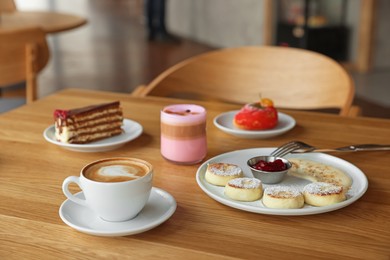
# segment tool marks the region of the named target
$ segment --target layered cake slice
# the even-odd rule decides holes
[[[54,111],[55,129],[55,136],[58,142],[77,144],[83,144],[121,134],[122,132],[123,115],[119,100],[115,102],[95,105],[85,107],[68,110],[64,110],[58,109]]]

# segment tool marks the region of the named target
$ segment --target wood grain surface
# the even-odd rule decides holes
[[[390,239],[390,179],[389,152],[350,153],[336,155],[358,166],[367,176],[369,183],[368,191],[362,198],[347,207],[328,213],[303,216],[278,216],[258,214],[242,211],[220,204],[206,195],[196,183],[195,176],[200,164],[191,166],[179,166],[165,161],[160,154],[160,111],[166,104],[181,103],[181,100],[154,97],[136,98],[125,94],[69,89],[49,96],[0,116],[0,259],[113,259],[117,258],[220,259],[232,258],[255,259],[388,259],[390,255],[389,243]],[[171,218],[156,228],[140,234],[122,237],[97,237],[78,232],[63,223],[58,214],[59,207],[65,199],[61,189],[62,182],[67,176],[76,175],[85,164],[98,159],[115,156],[137,157],[148,161],[155,166],[154,186],[167,191],[175,197],[178,207]],[[207,159],[226,152],[255,147],[274,147],[291,140],[298,139],[319,147],[334,147],[360,143],[390,143],[390,120],[367,118],[349,118],[334,115],[283,110],[297,120],[297,127],[284,135],[264,140],[247,140],[227,135],[216,128],[212,123],[213,118],[223,112],[240,108],[234,105],[193,101],[204,106],[208,112],[208,150]],[[97,153],[79,153],[66,150],[45,141],[42,135],[44,129],[53,123],[52,112],[57,108],[72,108],[116,100],[121,101],[125,117],[143,124],[144,132],[139,138],[114,151]]]
[[[60,13],[56,12],[36,11],[16,11],[14,12],[9,12],[1,13],[0,25],[0,29],[8,29],[6,30],[14,29],[18,29],[35,26],[40,27],[44,30],[45,33],[55,33],[64,31],[76,28],[85,24],[87,21],[85,18],[70,14]]]

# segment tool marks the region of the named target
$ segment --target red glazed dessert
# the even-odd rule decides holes
[[[277,125],[278,121],[278,114],[276,109],[274,108],[273,103],[270,99],[264,98],[259,102],[255,103],[247,104],[235,115],[233,122],[235,126],[241,129],[248,130],[261,130],[272,129]]]

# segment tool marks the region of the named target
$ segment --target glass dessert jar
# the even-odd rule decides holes
[[[202,106],[191,104],[177,104],[164,107],[161,113],[161,153],[163,157],[169,161],[179,164],[195,164],[203,160],[207,153],[206,121],[206,110]]]

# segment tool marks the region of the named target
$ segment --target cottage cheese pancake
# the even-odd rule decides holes
[[[304,187],[303,191],[305,202],[306,203],[313,206],[326,206],[341,202],[345,200],[346,198],[344,190],[342,186],[338,186],[330,183],[319,182],[315,182],[309,184]]]
[[[330,183],[335,185],[344,187],[345,190],[347,190],[351,187],[352,183],[352,179],[344,172],[334,167],[320,163],[304,159],[291,158],[287,159],[292,163],[292,166],[288,173],[289,175],[308,180],[314,182],[321,182]]]
[[[230,198],[235,200],[242,201],[252,201],[259,200],[262,196],[263,191],[262,186],[262,184],[260,180],[255,178],[237,178],[230,180],[226,185],[224,191],[225,195]]]
[[[285,186],[270,186],[265,189],[263,197],[263,203],[266,207],[270,208],[293,209],[302,208],[304,205],[304,197],[302,193],[297,189],[293,187]]]
[[[227,163],[212,163],[214,164],[209,164],[206,171],[205,176],[206,181],[214,185],[220,186],[224,186],[228,183],[227,182],[233,179],[238,178],[243,176],[243,173],[240,167],[236,165]]]

